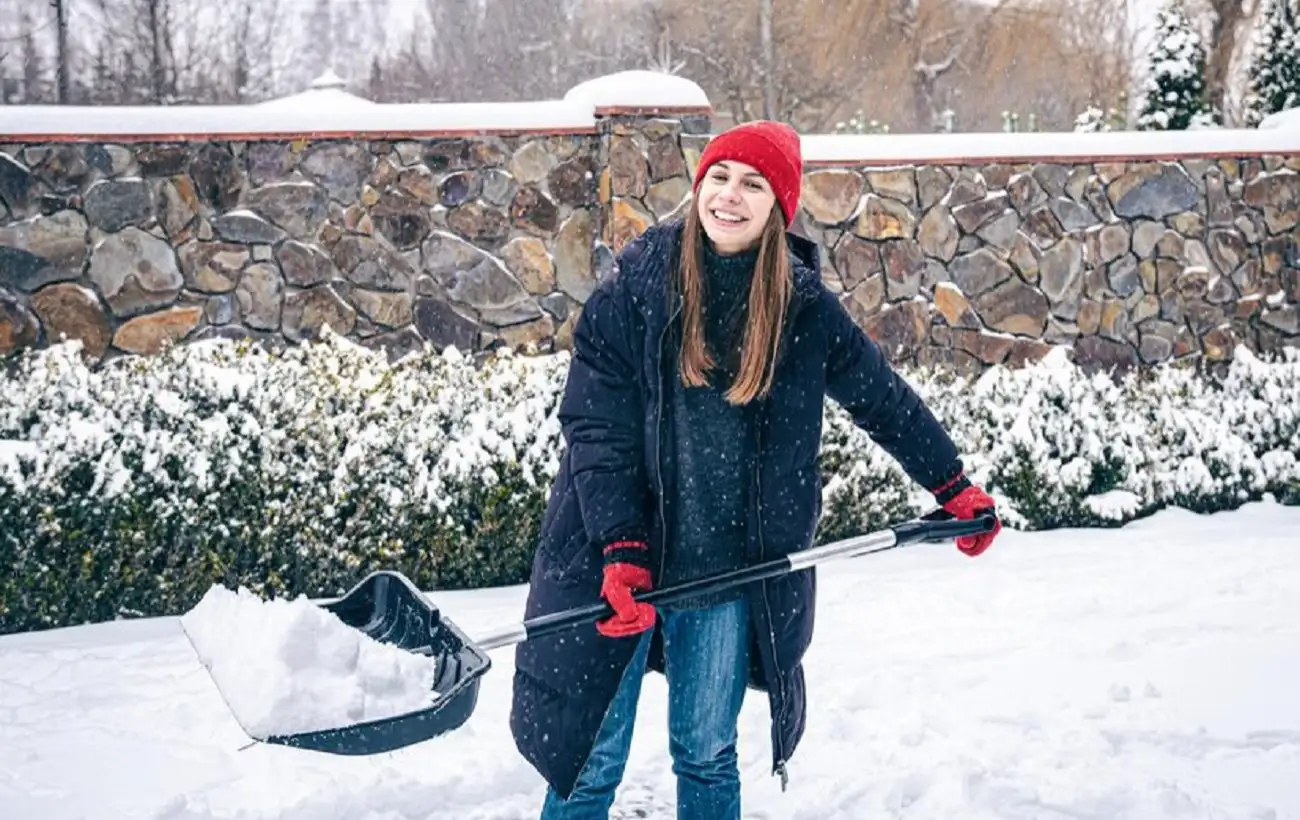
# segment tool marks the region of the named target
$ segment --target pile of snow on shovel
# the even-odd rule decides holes
[[[381,643],[353,628],[305,597],[264,599],[241,587],[236,591],[214,584],[196,605],[181,617],[182,626],[241,726],[252,738],[263,739],[273,736],[329,729],[398,715],[428,707],[435,701],[436,660]]]

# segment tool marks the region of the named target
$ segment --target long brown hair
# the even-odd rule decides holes
[[[773,207],[760,235],[758,252],[747,301],[743,340],[737,374],[724,396],[730,404],[744,404],[768,394],[772,384],[784,322],[792,292],[792,277],[785,236],[785,223],[780,207]],[[705,343],[703,324],[704,278],[703,269],[703,244],[706,240],[696,204],[692,202],[686,211],[680,255],[676,268],[674,288],[682,297],[683,309],[682,341],[679,359],[682,384],[694,387],[708,385],[707,373],[717,362]]]

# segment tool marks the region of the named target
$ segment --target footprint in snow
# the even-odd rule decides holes
[[[901,810],[915,803],[923,797],[931,785],[933,779],[928,775],[916,772],[909,774],[897,781],[884,798],[884,804],[886,808],[895,811]]]

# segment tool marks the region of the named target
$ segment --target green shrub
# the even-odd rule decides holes
[[[398,568],[425,589],[511,584],[525,581],[546,499],[563,447],[556,411],[567,370],[567,353],[531,357],[502,354],[476,363],[454,352],[422,352],[392,364],[377,353],[328,334],[320,342],[272,352],[250,344],[213,340],[90,370],[73,342],[21,358],[0,397],[0,564],[11,569],[0,581],[0,633],[188,610],[214,582],[270,595],[338,595],[374,568]],[[1286,503],[1300,503],[1300,358],[1292,351],[1269,363],[1242,349],[1220,380],[1171,365],[1117,380],[1084,374],[1058,353],[1031,367],[991,370],[975,382],[922,371],[904,373],[958,442],[973,478],[995,495],[1008,526],[1030,529],[1119,524],[1171,504],[1205,512],[1230,508],[1270,492]],[[933,504],[838,406],[827,403],[822,455],[823,513],[816,536],[820,543],[894,524]]]
[[[559,428],[553,414],[565,373],[562,359],[499,357],[479,367],[455,353],[426,353],[389,366],[383,356],[334,337],[274,354],[252,345],[210,341],[92,371],[82,365],[76,345],[59,346],[23,362],[0,406],[0,454],[0,559],[16,570],[0,583],[0,631],[15,631],[128,616],[180,612],[192,606],[212,583],[244,585],[261,594],[339,594],[371,569],[399,568],[424,588],[513,583],[524,578],[550,477],[558,464]]]

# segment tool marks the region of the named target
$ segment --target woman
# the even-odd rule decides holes
[[[824,396],[831,397],[955,517],[971,518],[994,503],[965,477],[957,449],[935,418],[821,283],[816,246],[787,232],[798,205],[802,175],[799,137],[786,125],[757,121],[733,128],[708,143],[694,177],[694,203],[683,220],[653,226],[619,252],[617,271],[591,294],[575,327],[572,360],[559,412],[567,447],[546,510],[530,582],[526,618],[588,604],[602,595],[616,614],[594,626],[518,645],[510,725],[519,750],[549,783],[541,820],[605,819],[623,773],[642,678],[647,668],[665,673],[669,694],[669,733],[680,820],[740,818],[736,749],[737,719],[747,685],[768,693],[774,772],[782,776],[804,730],[806,707],[802,659],[813,633],[815,577],[812,569],[659,610],[633,600],[633,593],[781,556],[811,546],[820,511],[818,460]],[[1001,529],[957,542],[965,553],[978,556]]]

